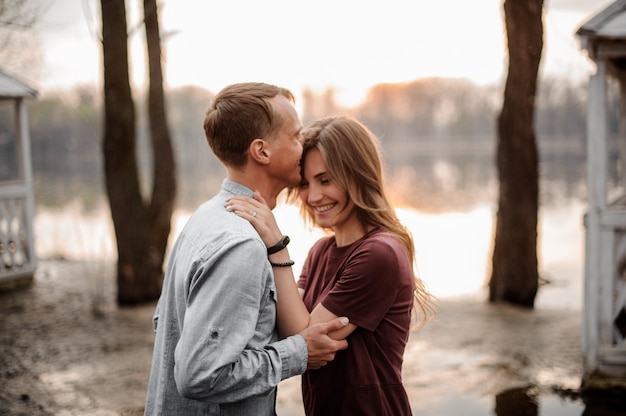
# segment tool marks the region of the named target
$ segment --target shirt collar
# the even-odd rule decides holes
[[[234,195],[241,195],[245,196],[254,197],[254,191],[243,185],[233,181],[229,179],[224,179],[222,186],[223,190]]]

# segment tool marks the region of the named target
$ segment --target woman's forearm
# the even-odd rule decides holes
[[[310,315],[306,307],[303,302],[295,280],[292,267],[273,267],[275,281],[277,293],[277,325],[281,338],[297,334],[310,325]],[[270,262],[276,264],[285,263],[290,261],[288,249],[284,249],[279,252],[269,256]]]

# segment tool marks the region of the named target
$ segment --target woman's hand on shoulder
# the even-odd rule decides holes
[[[227,200],[225,208],[229,211],[249,221],[256,230],[267,247],[271,247],[282,238],[282,234],[275,220],[273,213],[260,193],[255,190],[253,198],[242,196],[233,196]]]

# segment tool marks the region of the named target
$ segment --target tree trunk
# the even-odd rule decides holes
[[[151,68],[150,72],[158,86],[150,86],[150,123],[155,164],[154,179],[151,202],[147,205],[141,196],[136,153],[135,111],[129,79],[126,12],[124,0],[102,0],[104,86],[105,108],[104,139],[105,175],[106,185],[116,237],[118,252],[117,277],[118,287],[117,302],[122,305],[135,304],[158,299],[162,285],[164,255],[170,228],[170,219],[173,207],[173,197],[175,190],[175,175],[172,151],[165,119],[160,62],[157,70]],[[158,43],[158,27],[155,7],[151,14],[155,20],[150,25],[151,31],[155,31]],[[160,46],[157,46],[156,55],[160,57]],[[153,88],[161,91],[153,92]]]
[[[537,254],[537,233],[539,198],[538,171],[538,154],[533,122],[538,73],[543,44],[543,29],[542,16],[543,0],[504,0],[504,11],[509,53],[509,68],[505,88],[502,110],[497,121],[498,134],[497,165],[499,188],[498,208],[492,265],[492,273],[489,286],[489,302],[505,302],[533,308],[539,280]]]
[[[149,80],[148,113],[154,165],[152,196],[147,215],[148,223],[150,247],[155,253],[147,253],[155,258],[154,267],[158,267],[158,277],[154,276],[158,285],[157,298],[160,293],[162,282],[162,270],[171,224],[171,219],[174,208],[176,192],[176,171],[173,148],[167,120],[161,61],[162,53],[157,4],[156,0],[144,0],[144,8],[149,70]]]

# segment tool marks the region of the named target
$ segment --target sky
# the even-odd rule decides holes
[[[381,83],[401,83],[427,77],[465,78],[481,85],[499,83],[506,77],[507,57],[501,0],[308,0],[160,0],[161,31],[165,53],[164,69],[166,84],[171,87],[194,85],[216,92],[233,82],[262,81],[288,87],[298,95],[307,87],[319,91],[332,86],[339,104],[351,106],[361,102],[371,86]],[[99,0],[41,0],[49,5],[36,28],[42,41],[45,66],[38,90],[66,88],[77,83],[100,85],[101,76]],[[583,23],[610,4],[613,0],[544,0],[544,48],[541,67],[542,74],[582,79],[593,71],[594,66],[581,49],[574,32]],[[131,36],[131,63],[134,85],[143,85],[145,69],[141,30]],[[127,0],[129,27],[139,25],[141,0]]]

